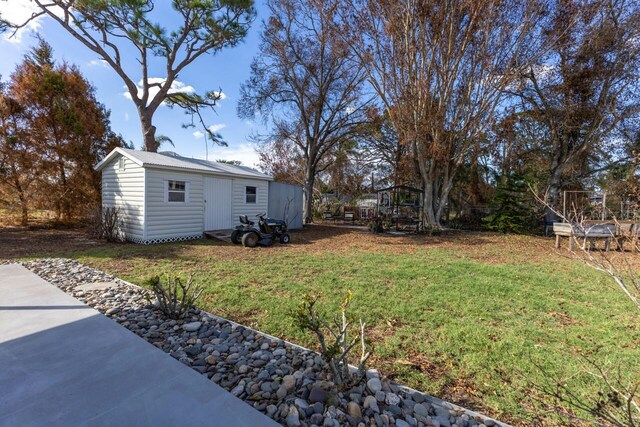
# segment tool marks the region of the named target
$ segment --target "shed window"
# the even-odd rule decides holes
[[[249,204],[254,204],[256,203],[257,195],[257,188],[254,186],[246,186],[246,203]]]
[[[167,183],[167,202],[186,202],[186,181],[178,181],[169,180]]]
[[[124,171],[126,163],[125,162],[125,158],[121,156],[119,159],[118,165],[118,169],[121,171]]]

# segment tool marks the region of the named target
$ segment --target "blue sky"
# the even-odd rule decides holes
[[[254,132],[264,130],[259,123],[240,119],[236,116],[236,106],[239,99],[240,85],[249,77],[251,61],[258,52],[259,36],[262,20],[267,18],[265,8],[261,1],[257,0],[256,5],[258,14],[247,37],[241,45],[224,50],[215,55],[208,55],[200,58],[180,74],[178,81],[186,86],[191,86],[198,92],[221,89],[224,95],[215,113],[208,114],[207,122],[222,135],[229,147],[209,147],[209,160],[226,159],[242,160],[245,165],[254,166],[257,162],[257,155],[248,138]],[[34,35],[37,30],[54,49],[54,56],[57,61],[65,61],[77,65],[88,80],[95,86],[98,100],[111,110],[112,129],[139,148],[141,144],[141,133],[138,117],[133,103],[126,97],[123,83],[111,68],[102,63],[99,57],[68,34],[52,20],[44,17],[30,28],[24,30],[16,37],[8,39],[9,33],[0,38],[0,74],[5,82],[36,41]],[[205,140],[196,128],[183,129],[181,125],[190,119],[179,110],[161,106],[154,116],[157,133],[169,136],[174,141],[175,148],[168,146],[160,148],[177,152],[183,155],[204,158],[205,154]],[[29,15],[31,6],[29,0],[0,0],[0,14],[7,19],[17,21]],[[140,76],[134,61],[130,60],[132,75],[137,82]],[[167,10],[163,10],[159,19],[170,17]],[[165,77],[161,73],[153,74],[153,68],[150,77]],[[162,5],[165,1],[157,1],[156,5]]]

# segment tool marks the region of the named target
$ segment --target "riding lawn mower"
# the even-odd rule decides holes
[[[262,213],[255,216],[258,218],[258,225],[248,219],[247,215],[240,215],[239,218],[241,225],[235,227],[231,235],[231,241],[235,244],[241,244],[246,247],[267,246],[272,245],[274,240],[278,239],[280,243],[285,244],[290,243],[290,236],[287,231],[288,229],[286,222],[281,220],[266,218],[266,213]]]

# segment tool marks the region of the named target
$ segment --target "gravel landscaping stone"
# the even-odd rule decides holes
[[[181,362],[197,371],[247,403],[283,425],[293,427],[328,426],[388,426],[407,427],[456,426],[461,427],[506,425],[391,382],[374,370],[367,371],[366,382],[347,390],[338,390],[333,382],[329,371],[318,354],[197,309],[190,310],[183,320],[168,319],[153,303],[154,297],[150,291],[127,283],[115,277],[68,259],[47,259],[22,262],[24,266],[52,284],[106,315]]]
[[[200,329],[202,323],[197,321],[195,322],[191,322],[183,325],[182,328],[187,332],[194,332]]]
[[[358,419],[362,417],[361,409],[359,405],[353,401],[348,403],[347,408],[347,412],[351,417],[356,418]]]
[[[370,395],[365,398],[363,406],[366,410],[370,408],[373,412],[380,413],[377,400],[372,396]]]
[[[322,403],[326,402],[327,400],[327,394],[325,390],[323,388],[319,387],[313,387],[310,392],[309,397],[309,401],[313,403],[317,402]]]
[[[385,399],[385,403],[392,406],[394,405],[398,405],[400,402],[401,401],[399,396],[394,393],[387,393]]]
[[[372,378],[367,381],[367,387],[372,394],[374,394],[382,389],[382,384],[379,378]]]
[[[413,410],[416,415],[424,417],[428,417],[429,416],[428,409],[423,405],[419,403],[413,406]]]

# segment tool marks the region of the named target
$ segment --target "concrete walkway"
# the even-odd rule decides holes
[[[280,426],[273,421],[201,375],[121,326],[18,265],[0,265],[0,426],[179,426]]]

